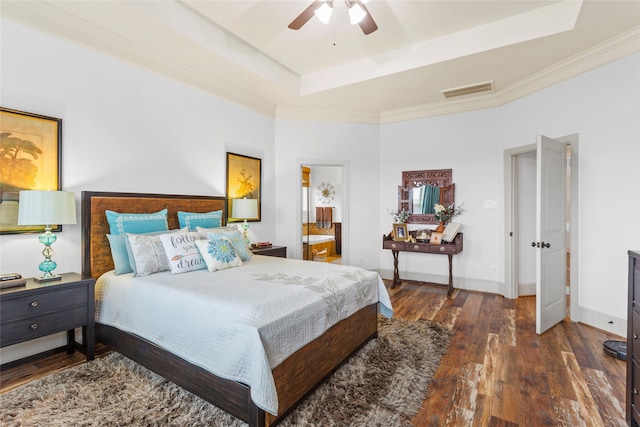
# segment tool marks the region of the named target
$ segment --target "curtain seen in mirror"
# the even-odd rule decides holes
[[[421,204],[421,214],[434,214],[434,204],[439,203],[440,192],[440,188],[436,186],[430,185],[425,185],[420,187],[421,197],[420,196]]]

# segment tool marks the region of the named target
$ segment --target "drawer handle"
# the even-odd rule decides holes
[[[414,250],[419,250],[420,248],[420,246],[418,245],[414,245]]]
[[[30,303],[30,306],[32,307],[36,307],[40,304],[36,301],[34,301]]]
[[[443,252],[447,249],[444,247],[440,247],[440,251]]]
[[[633,393],[634,395],[638,395],[638,390],[635,388],[633,388]]]
[[[35,324],[31,324],[30,327],[32,330],[33,330],[37,329],[38,325],[34,323]]]
[[[390,246],[395,249],[397,247],[395,243],[394,243]]]
[[[638,336],[635,332],[633,335],[633,339],[635,340],[638,339]]]

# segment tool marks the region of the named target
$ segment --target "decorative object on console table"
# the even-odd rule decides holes
[[[640,426],[640,395],[637,390],[640,390],[640,369],[638,363],[640,355],[639,345],[640,327],[640,251],[630,251],[628,253],[628,305],[627,320],[628,324],[627,331],[627,355],[626,359],[627,367],[626,390],[626,420],[630,426],[635,427]]]
[[[94,289],[95,279],[84,277],[76,273],[63,273],[59,281],[49,283],[42,285],[32,279],[28,279],[24,287],[4,289],[0,291],[0,311],[2,315],[0,322],[0,348],[67,330],[67,341],[66,350],[69,355],[78,347],[86,354],[87,360],[92,360],[94,356],[95,327],[94,318]],[[75,327],[82,327],[82,345],[75,343]],[[9,364],[19,364],[18,360]]]
[[[51,272],[57,267],[57,263],[52,260],[53,250],[51,246],[58,238],[51,232],[52,225],[71,224],[76,224],[75,196],[73,192],[53,191],[35,191],[20,191],[19,202],[18,225],[45,225],[45,232],[39,236],[39,241],[46,246],[42,252],[44,256],[45,260],[39,264],[39,269],[43,272],[43,276],[34,280],[41,282],[55,280],[59,280],[60,276],[55,275]]]
[[[244,198],[242,199],[237,199],[233,200],[232,205],[232,217],[237,218],[244,219],[242,226],[245,243],[249,246],[248,230],[249,228],[248,219],[252,219],[257,218],[258,214],[258,201],[255,199],[250,199]]]
[[[263,255],[267,256],[276,257],[287,258],[287,246],[279,246],[271,245],[263,247],[255,246],[252,245],[251,252],[256,255]]]
[[[455,217],[462,213],[462,204],[457,208],[453,203],[448,205],[434,204],[435,217],[439,224],[435,231],[440,233],[444,232],[446,223]]]
[[[447,296],[450,296],[453,291],[452,264],[452,256],[463,251],[463,233],[458,233],[452,242],[438,245],[433,245],[429,243],[413,242],[404,242],[394,241],[392,237],[383,235],[383,249],[391,250],[394,258],[394,275],[392,288],[398,286],[402,281],[400,278],[398,264],[399,253],[400,251],[430,254],[439,254],[448,256],[449,266],[449,275]]]
[[[393,240],[398,241],[403,241],[407,239],[408,234],[407,225],[403,223],[396,223],[398,224],[393,224],[393,233],[394,237]]]

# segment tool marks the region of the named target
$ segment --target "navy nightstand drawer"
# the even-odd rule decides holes
[[[75,328],[75,327],[87,325],[87,306],[79,306],[79,307],[63,310],[41,316],[37,316],[16,321],[3,323],[2,328],[2,336],[0,337],[1,347],[51,334],[57,332]]]
[[[37,294],[5,300],[1,300],[2,323],[15,320],[31,317],[80,305],[86,306],[88,301],[88,294],[87,287],[82,287],[54,291],[53,287],[51,292],[44,292]]]

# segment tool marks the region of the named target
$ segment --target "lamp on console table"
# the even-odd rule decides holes
[[[244,219],[242,226],[245,242],[248,246],[250,242],[248,237],[248,233],[249,225],[246,219],[254,219],[258,217],[258,199],[250,199],[244,198],[242,199],[234,199],[232,207],[232,218]]]
[[[45,225],[45,232],[39,236],[39,241],[45,246],[42,253],[46,259],[39,264],[39,268],[43,273],[43,277],[33,279],[38,282],[43,282],[56,280],[60,280],[61,276],[51,273],[57,267],[57,263],[52,260],[53,250],[50,246],[57,240],[57,236],[51,232],[51,225],[76,224],[75,196],[73,192],[53,191],[19,191],[18,225]]]

